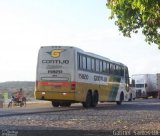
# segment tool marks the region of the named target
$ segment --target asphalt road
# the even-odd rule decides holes
[[[149,130],[148,135],[152,132],[156,135],[156,134],[160,135],[160,99],[136,99],[135,101],[129,102],[124,102],[119,106],[114,103],[100,103],[96,108],[92,108],[88,109],[83,108],[81,104],[72,104],[70,108],[54,108],[49,104],[45,106],[41,107],[40,106],[36,107],[32,107],[22,108],[18,107],[9,109],[0,109],[0,130],[15,130],[19,132],[26,130],[28,133],[28,130],[34,130],[40,132],[37,130],[43,130],[49,132],[55,130],[62,130],[62,132],[68,130],[75,131],[73,130],[79,131],[83,130],[84,131],[112,131],[111,133],[115,132],[114,135],[122,134],[115,131],[119,130],[132,131],[145,131]]]
[[[65,107],[53,108],[51,104],[49,102],[45,103],[43,101],[41,105],[41,102],[33,106],[31,103],[29,106],[25,107],[16,107],[10,108],[4,107],[6,108],[0,108],[0,117],[11,116],[16,116],[16,114],[25,115],[30,114],[34,114],[46,112],[55,112],[68,110],[75,110],[73,109],[80,110],[100,110],[120,110],[137,111],[145,110],[148,111],[159,111],[160,109],[160,99],[137,99],[131,102],[123,102],[120,106],[115,104],[115,102],[109,102],[99,103],[96,108],[84,109],[81,104],[75,103],[77,104],[72,104],[70,108]]]

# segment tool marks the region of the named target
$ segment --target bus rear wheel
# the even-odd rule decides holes
[[[85,102],[82,102],[84,108],[88,108],[91,107],[92,101],[92,93],[89,91],[87,94]]]
[[[59,107],[60,106],[59,102],[55,101],[52,101],[52,106],[55,107]]]
[[[98,103],[98,92],[96,92],[98,91],[94,92],[92,98],[92,102],[91,106],[94,107],[96,107]]]
[[[65,107],[70,107],[71,105],[71,103],[69,102],[64,102],[60,103],[60,106]]]

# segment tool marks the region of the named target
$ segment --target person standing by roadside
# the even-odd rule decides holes
[[[21,87],[19,91],[17,91],[16,96],[16,98],[19,100],[17,101],[22,101],[23,96],[24,97],[23,93],[23,89]]]

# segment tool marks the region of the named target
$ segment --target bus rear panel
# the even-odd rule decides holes
[[[74,101],[75,97],[75,87],[74,76],[73,72],[74,72],[74,62],[74,49],[71,47],[66,47],[52,46],[50,47],[41,47],[39,51],[37,69],[36,86],[35,95],[36,99],[49,100],[53,101],[54,100],[69,100]]]

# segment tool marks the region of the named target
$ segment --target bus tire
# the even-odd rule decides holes
[[[69,103],[68,101],[65,105],[66,107],[70,107],[71,105],[70,101]]]
[[[144,99],[148,99],[149,96],[147,94],[144,98],[143,96]]]
[[[91,106],[94,107],[96,107],[98,103],[98,92],[96,91],[93,93]]]
[[[70,107],[71,103],[69,102],[63,102],[59,104],[61,105],[59,106],[64,107]]]
[[[118,104],[116,105],[121,105],[123,100],[124,100],[124,95],[122,91],[120,95],[120,100],[115,102]]]
[[[91,107],[92,101],[92,93],[89,91],[88,91],[85,102],[82,102],[84,108],[88,108]]]
[[[52,101],[52,106],[55,107],[59,107],[60,104],[58,103],[60,102]]]
[[[128,101],[132,101],[133,97],[132,99],[132,94],[130,94],[130,97]]]

